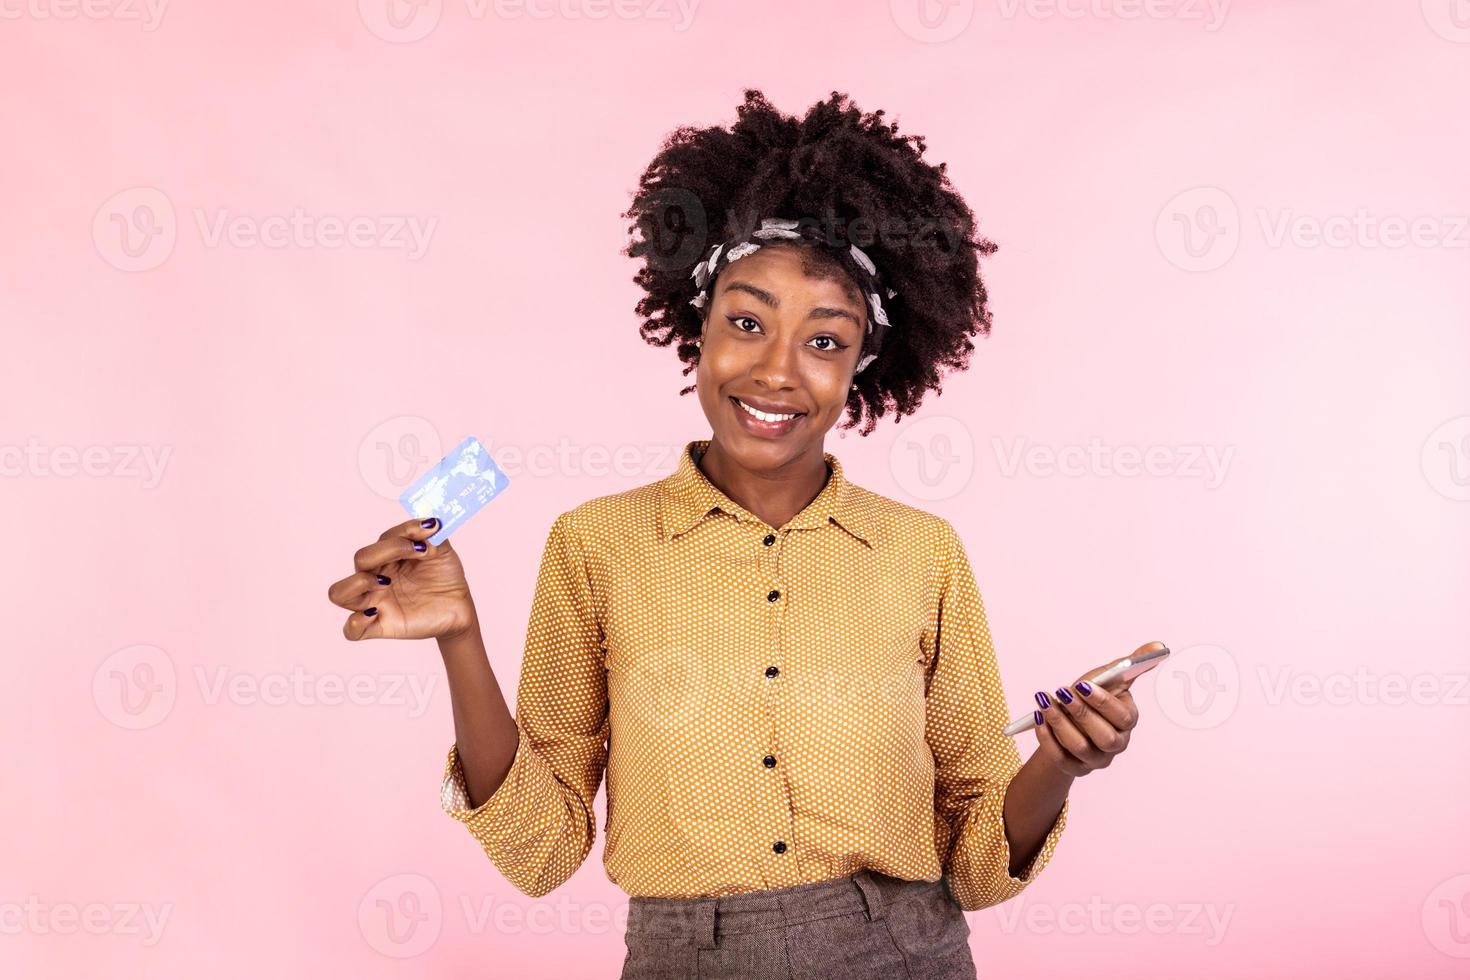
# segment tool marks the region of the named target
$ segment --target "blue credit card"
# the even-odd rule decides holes
[[[509,480],[477,438],[470,436],[421,477],[400,496],[400,502],[409,513],[417,518],[438,517],[442,528],[426,540],[433,544],[438,545],[508,486]]]

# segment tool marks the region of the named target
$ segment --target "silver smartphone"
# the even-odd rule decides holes
[[[1126,689],[1134,679],[1157,666],[1171,654],[1170,649],[1162,643],[1155,641],[1140,648],[1131,655],[1084,679],[1095,686],[1102,687],[1113,694]],[[1029,713],[1012,721],[1004,730],[1004,734],[1014,736],[1037,727],[1034,712]]]

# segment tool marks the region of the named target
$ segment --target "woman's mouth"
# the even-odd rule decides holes
[[[734,407],[734,411],[741,425],[752,434],[768,438],[784,436],[800,424],[806,413],[792,410],[783,412],[765,411],[747,403],[735,396],[731,396],[730,400]]]

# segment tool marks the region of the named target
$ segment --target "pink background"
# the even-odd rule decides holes
[[[325,592],[361,545],[401,518],[395,493],[436,455],[476,433],[511,472],[512,487],[456,539],[472,577],[497,672],[512,697],[538,551],[553,517],[587,498],[657,480],[707,427],[673,353],[640,342],[621,210],[661,135],[680,123],[728,123],[747,84],[796,114],[836,87],[923,135],[1002,248],[988,267],[997,325],[966,372],[903,424],[827,441],[858,483],[954,520],[975,560],[1013,707],[1155,637],[1176,650],[1175,664],[1137,685],[1143,720],[1125,757],[1076,784],[1072,821],[1051,868],[1014,903],[969,915],[980,975],[1450,977],[1470,969],[1470,838],[1466,838],[1470,494],[1469,5],[1462,0],[1311,2],[1152,0],[934,4],[923,22],[914,3],[699,3],[685,24],[671,4],[624,0],[622,19],[585,0],[526,8],[431,0],[392,27],[381,1],[172,3],[157,21],[119,0],[14,0],[0,7],[0,122],[4,133],[0,298],[6,684],[0,685],[0,972],[8,976],[617,976],[627,898],[602,874],[602,839],[570,883],[539,901],[512,890],[437,801],[451,711],[433,644],[347,644]],[[270,248],[249,236],[253,223],[299,211],[315,220],[365,220],[357,245],[300,230]],[[421,254],[393,244],[401,219],[432,231]],[[1149,473],[1120,469],[1119,450],[1149,455]]]

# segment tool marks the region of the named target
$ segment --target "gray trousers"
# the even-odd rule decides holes
[[[977,980],[968,940],[970,929],[963,912],[950,895],[943,878],[933,882],[904,880],[866,869],[849,876],[816,883],[704,899],[630,898],[622,980]]]

